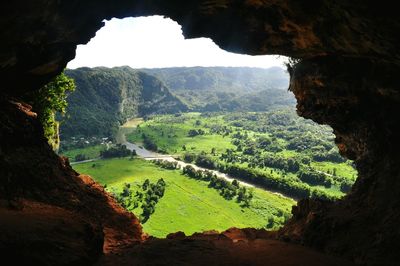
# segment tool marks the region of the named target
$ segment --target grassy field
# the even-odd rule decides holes
[[[356,170],[351,166],[347,163],[342,163],[322,162],[313,162],[312,161],[311,166],[320,171],[332,173],[335,171],[338,176],[341,176],[349,179],[355,181],[355,180],[357,176],[357,170]]]
[[[217,190],[208,187],[206,182],[191,179],[183,175],[177,170],[166,170],[158,167],[152,163],[141,159],[132,159],[112,159],[80,164],[73,166],[78,172],[88,174],[100,183],[107,186],[107,190],[121,190],[124,183],[131,183],[133,188],[139,186],[147,177],[152,183],[163,177],[166,183],[166,189],[165,193],[156,206],[156,210],[144,225],[144,231],[156,237],[164,237],[170,232],[182,231],[188,234],[214,229],[221,231],[234,226],[243,228],[248,227],[262,228],[266,226],[269,219],[273,218],[275,228],[281,225],[290,214],[291,206],[295,204],[293,200],[259,189],[254,189],[254,197],[249,208],[243,208],[234,200],[227,200],[220,196]],[[132,211],[139,216],[142,208],[137,208]]]
[[[287,119],[278,112],[277,117],[252,115],[241,113],[236,115],[188,113],[179,115],[160,115],[147,120],[135,119],[121,127],[116,141],[124,143],[126,137],[128,141],[139,144],[150,138],[156,146],[158,151],[183,157],[189,153],[199,156],[207,156],[217,164],[229,163],[246,169],[254,169],[263,176],[278,180],[284,180],[288,186],[299,184],[306,186],[312,192],[318,191],[334,198],[339,198],[344,195],[341,185],[344,180],[354,182],[358,173],[353,167],[351,161],[340,160],[332,161],[314,161],[314,154],[318,153],[322,156],[328,154],[333,155],[333,136],[326,128],[298,120],[296,117]],[[192,179],[182,174],[180,170],[166,170],[148,161],[124,158],[103,160],[75,165],[74,168],[79,172],[91,175],[100,183],[107,186],[108,191],[119,194],[126,183],[130,183],[133,194],[142,191],[140,187],[146,179],[155,184],[161,177],[166,183],[166,190],[155,206],[155,211],[143,225],[145,232],[157,237],[164,237],[171,232],[182,231],[188,234],[209,230],[223,231],[231,227],[279,228],[290,215],[291,206],[295,204],[293,200],[256,188],[249,207],[245,208],[234,200],[224,199],[218,191],[208,186],[207,182]],[[307,183],[299,178],[299,173],[305,169],[310,169],[333,181],[329,186],[319,183]],[[104,146],[100,145],[83,149],[72,150],[65,154],[73,158],[78,154],[83,154],[90,158],[97,157],[99,152]],[[276,161],[274,165],[267,165],[278,157],[283,162],[292,161],[299,163],[299,170],[288,171]],[[141,203],[137,205],[129,205],[128,209],[140,217],[142,213]],[[202,132],[190,137],[192,131]],[[250,146],[254,151],[247,151]]]
[[[199,154],[203,153],[210,157],[217,163],[224,163],[222,158],[230,149],[234,164],[256,169],[282,179],[290,179],[298,183],[302,183],[314,190],[322,191],[327,197],[338,198],[345,194],[341,189],[340,181],[347,180],[354,182],[357,176],[357,172],[353,167],[350,161],[335,158],[332,162],[327,159],[314,159],[314,155],[325,156],[329,154],[335,154],[336,147],[333,141],[334,136],[329,128],[298,118],[295,114],[291,114],[286,111],[282,111],[263,116],[256,113],[240,113],[236,114],[216,113],[211,114],[189,113],[178,115],[160,115],[144,121],[134,130],[128,133],[127,138],[129,142],[142,143],[145,137],[151,140],[157,147],[160,152],[182,157],[185,153]],[[327,179],[331,178],[335,179],[330,186],[310,182],[306,183],[299,179],[296,171],[284,171],[278,166],[265,166],[262,159],[266,156],[273,158],[279,157],[285,160],[295,160],[300,164],[300,168],[325,173]],[[200,131],[204,133],[190,137],[190,131]],[[258,146],[263,138],[267,140],[267,144],[261,147]],[[248,147],[253,147],[253,152],[244,152]]]
[[[81,154],[85,156],[87,160],[88,159],[99,158],[100,156],[100,151],[106,149],[106,146],[104,145],[99,144],[99,145],[84,147],[86,148],[81,148],[73,149],[66,151],[62,152],[61,155],[69,158],[71,162],[72,161],[76,161],[74,159],[76,155]]]
[[[136,143],[140,143],[143,141],[142,134],[146,135],[153,139],[156,139],[158,148],[168,154],[182,155],[187,151],[198,152],[205,151],[210,152],[213,147],[217,153],[222,153],[228,148],[235,148],[231,143],[231,138],[228,136],[223,136],[219,134],[209,133],[205,135],[199,135],[195,137],[189,137],[188,132],[192,129],[196,130],[223,124],[223,121],[221,116],[212,117],[207,119],[201,118],[199,113],[187,113],[178,118],[177,118],[172,115],[168,115],[156,117],[151,120],[145,122],[140,125],[137,130],[127,136],[128,141]],[[196,124],[197,121],[207,121],[201,124]]]

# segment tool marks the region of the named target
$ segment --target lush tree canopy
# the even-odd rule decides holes
[[[43,126],[44,131],[44,135],[48,140],[49,144],[55,149],[57,149],[59,145],[58,128],[59,124],[56,120],[55,116],[56,112],[63,114],[65,113],[67,105],[67,93],[75,90],[75,85],[74,80],[68,77],[63,73],[61,73],[52,81],[40,89],[33,97],[33,102],[32,102],[34,111],[36,111],[39,119]]]

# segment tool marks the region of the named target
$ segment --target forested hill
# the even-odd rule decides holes
[[[62,138],[74,136],[112,136],[118,125],[124,122],[129,118],[154,114],[175,113],[189,111],[266,111],[284,106],[294,106],[295,102],[293,94],[287,91],[288,81],[288,74],[281,68],[275,67],[267,69],[242,67],[200,67],[178,68],[142,69],[133,69],[129,67],[120,67],[110,68],[98,67],[96,68],[81,68],[74,70],[66,70],[66,74],[75,80],[77,90],[68,96],[67,116],[62,119],[60,133]]]
[[[282,68],[278,67],[274,67],[266,69],[262,68],[238,67],[179,67],[175,68],[140,69],[140,70],[155,76],[164,82],[174,94],[178,96],[194,111],[267,111],[278,107],[295,105],[295,99],[292,93],[287,91],[289,80],[289,74]]]
[[[143,69],[140,70],[157,77],[165,83],[172,91],[181,90],[203,90],[224,91],[244,93],[255,92],[270,89],[287,89],[289,81],[289,75],[284,69],[279,67],[263,68],[239,67],[177,67],[173,68],[165,68]]]
[[[107,68],[99,67],[97,68],[81,68],[74,70],[66,70],[66,74],[75,80],[76,86],[76,90],[68,96],[67,116],[62,119],[60,131],[61,137],[64,138],[71,136],[111,136],[119,124],[124,122],[130,118],[150,114],[173,113],[187,111],[187,106],[170,92],[166,86],[158,79],[146,73],[127,67]]]

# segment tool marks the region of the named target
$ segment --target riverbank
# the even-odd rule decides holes
[[[196,165],[191,163],[187,163],[177,159],[174,155],[162,154],[152,151],[150,151],[141,146],[134,143],[128,142],[125,135],[133,132],[140,123],[144,120],[136,118],[131,120],[130,120],[121,127],[117,134],[118,136],[118,143],[126,146],[130,151],[135,151],[138,156],[146,160],[164,160],[172,162],[176,162],[181,169],[187,166],[191,166],[196,170],[209,171],[218,177],[226,180],[230,182],[237,180],[239,184],[248,187],[259,188],[279,196],[294,200],[298,200],[283,194],[276,191],[269,190],[241,180],[230,176],[226,174],[219,171],[200,167]]]

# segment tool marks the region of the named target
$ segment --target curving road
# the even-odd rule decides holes
[[[177,163],[180,168],[184,168],[186,166],[191,166],[196,170],[210,171],[218,177],[230,181],[231,183],[234,179],[226,174],[218,171],[216,170],[212,170],[197,166],[194,164],[188,163],[178,160],[170,155],[160,154],[150,151],[147,150],[133,143],[127,142],[121,144],[125,145],[129,150],[135,150],[138,156],[146,160],[163,160],[173,162],[177,162]],[[241,185],[249,187],[257,187],[252,184],[237,180]]]
[[[201,167],[194,164],[188,163],[178,160],[171,155],[161,154],[148,150],[134,143],[128,142],[126,139],[125,134],[131,133],[135,129],[137,125],[133,127],[122,126],[117,134],[117,142],[127,147],[131,151],[135,150],[137,155],[142,158],[146,160],[164,160],[172,162],[177,162],[178,166],[182,168],[189,165],[190,166],[197,170],[209,171],[216,175],[217,177],[222,178],[230,182],[231,182],[235,179],[224,173],[220,172],[216,170],[212,170]],[[241,185],[248,187],[258,187],[254,185],[237,179],[236,179],[239,183]],[[269,192],[286,198],[291,198],[283,195],[283,194],[260,187],[259,188]]]

